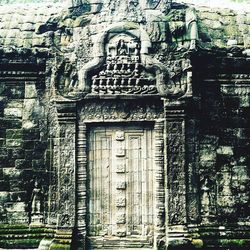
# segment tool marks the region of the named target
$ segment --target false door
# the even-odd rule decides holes
[[[121,237],[138,236],[148,236],[153,234],[154,194],[154,183],[153,136],[153,129],[149,126],[131,126],[123,125],[111,127],[94,127],[90,129],[88,138],[89,186],[89,200],[88,211],[89,217],[88,230],[89,236],[117,236]]]

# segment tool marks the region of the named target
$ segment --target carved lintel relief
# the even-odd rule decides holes
[[[81,110],[80,120],[87,122],[93,122],[124,121],[153,121],[164,117],[163,108],[160,104],[161,102],[155,99],[154,104],[145,104],[144,102],[137,100],[126,102],[116,102],[109,100],[99,100],[97,104],[90,101],[86,100]]]

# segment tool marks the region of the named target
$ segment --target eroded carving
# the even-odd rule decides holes
[[[185,156],[184,141],[185,143],[184,120],[181,118],[177,119],[169,119],[167,122],[167,152],[168,172],[169,172],[168,176],[169,198],[169,207],[168,214],[169,212],[168,218],[170,224],[182,224],[186,222],[186,205],[185,207],[186,202],[185,193],[186,193],[185,186],[186,181],[185,178]]]
[[[133,121],[150,120],[154,120],[163,117],[163,112],[162,107],[154,104],[150,105],[143,105],[138,102],[122,103],[118,103],[110,101],[100,101],[96,104],[90,102],[86,102],[82,108],[81,113],[81,119],[87,121],[92,121],[125,120]]]
[[[35,182],[33,191],[31,197],[31,224],[38,225],[43,223],[43,213],[42,209],[43,205],[43,193],[41,189],[38,184],[37,179]]]
[[[122,34],[116,36],[110,40],[106,46],[107,56],[106,62],[104,66],[98,74],[92,77],[92,83],[91,92],[95,94],[157,94],[155,74],[153,72],[147,71],[143,65],[141,60],[140,53],[141,48],[138,39]]]

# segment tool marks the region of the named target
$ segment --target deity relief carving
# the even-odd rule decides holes
[[[80,57],[72,63],[69,59],[56,59],[58,61],[52,70],[51,79],[51,84],[60,95],[67,98],[76,99],[83,99],[87,94],[93,97],[114,96],[125,96],[129,95],[135,98],[138,95],[151,95],[173,98],[178,98],[191,93],[191,85],[192,75],[190,59],[174,59],[169,56],[169,51],[163,58],[168,60],[163,62],[157,57],[150,54],[153,49],[149,34],[141,27],[136,23],[130,23],[131,27],[127,27],[125,23],[119,23],[106,28],[103,32],[98,34],[92,48],[92,58],[84,64],[76,62],[77,60],[82,62]],[[196,44],[196,35],[195,16],[190,14],[187,18],[187,25],[192,35],[190,35],[190,47],[194,48]],[[164,35],[160,39],[156,32],[153,39],[165,40]],[[159,25],[166,28],[167,23],[163,22]],[[137,2],[135,0],[132,5],[135,6]]]
[[[198,34],[197,17],[196,12],[194,8],[187,8],[185,11],[183,10],[176,11],[175,15],[169,23],[169,28],[172,36],[177,44],[177,50],[187,50],[192,51],[197,49]]]
[[[148,0],[146,1],[147,5],[147,8],[154,9],[159,9],[163,11],[163,12],[167,12],[171,7],[171,4],[172,0]]]
[[[120,34],[112,38],[106,46],[106,51],[107,55],[106,62],[102,68],[100,72],[92,77],[92,81],[91,92],[94,94],[157,94],[156,83],[155,74],[152,72],[146,70],[141,61],[140,54],[140,45],[139,40],[131,36],[128,36],[124,34]]]
[[[34,186],[31,197],[31,224],[34,225],[38,225],[43,223],[43,210],[42,206],[43,198],[42,192],[43,193],[41,189],[38,185],[38,183],[36,179]]]
[[[200,182],[202,183],[201,190],[202,190],[201,197],[201,209],[202,221],[207,223],[207,221],[208,223],[213,216],[214,214],[215,203],[214,205],[214,194],[213,188],[214,184],[212,178],[211,180],[209,176],[204,176],[203,180]]]

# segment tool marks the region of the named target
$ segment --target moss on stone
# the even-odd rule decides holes
[[[27,225],[23,224],[0,224],[0,229],[28,229],[29,227]]]
[[[219,241],[221,242],[219,243],[223,246],[225,246],[230,247],[228,246],[237,247],[248,247],[246,246],[250,247],[250,239],[223,239]]]
[[[8,240],[10,239],[4,240],[0,240],[0,247],[5,248],[31,248],[38,247],[39,244],[41,240],[41,238],[37,239],[22,239]]]
[[[132,22],[126,22],[124,26],[125,29],[129,30],[134,29],[138,29],[139,27],[140,26],[136,23]]]
[[[57,243],[52,243],[51,247],[50,245],[50,250],[70,250],[70,245],[63,244]]]
[[[201,239],[192,239],[191,244],[192,242],[192,245],[196,248],[202,248],[203,246],[203,240]]]

